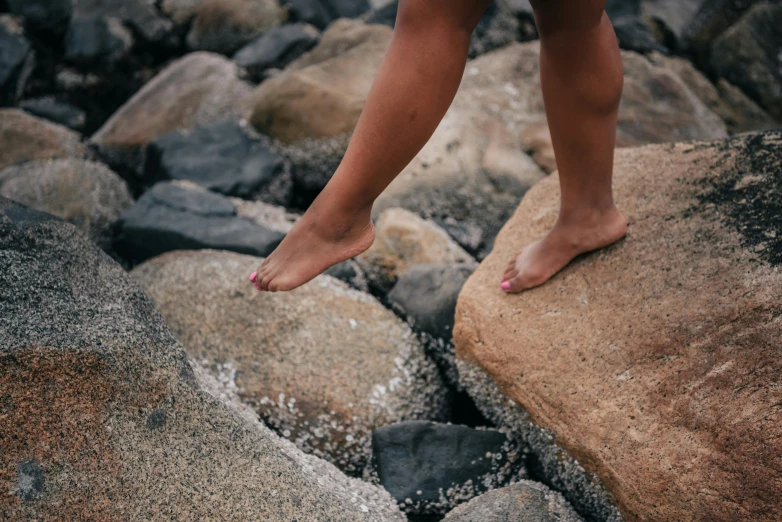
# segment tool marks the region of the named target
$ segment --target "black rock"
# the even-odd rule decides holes
[[[177,41],[174,24],[171,20],[161,14],[156,7],[154,2],[147,0],[74,0],[74,13],[73,18],[83,19],[100,17],[117,18],[133,29],[136,35],[146,42],[161,44],[166,46],[175,45]]]
[[[238,51],[233,57],[237,64],[247,70],[251,77],[256,81],[261,81],[264,77],[264,71],[271,68],[282,69],[315,45],[319,37],[318,31],[311,25],[300,23],[279,25],[268,30],[260,37]]]
[[[370,6],[367,0],[286,0],[286,5],[288,5],[292,16],[294,20],[308,23],[322,30],[334,20],[344,17],[349,18],[355,18],[365,13],[370,10]]]
[[[19,19],[8,15],[2,15],[0,19],[0,106],[12,104],[22,96],[35,63],[34,54],[31,44],[24,36],[23,29]]]
[[[641,53],[648,53],[654,51],[667,53],[667,49],[658,42],[651,27],[638,17],[622,17],[613,22],[614,29],[621,48]]]
[[[72,63],[80,65],[110,65],[127,55],[133,44],[132,34],[121,23],[118,19],[102,17],[92,17],[94,18],[76,19],[72,20],[65,39],[65,59]]]
[[[75,106],[65,102],[59,101],[52,96],[23,100],[18,107],[29,113],[39,117],[62,125],[77,131],[83,130],[86,119],[85,112]]]
[[[156,185],[142,196],[121,218],[118,223],[119,233],[115,245],[116,251],[130,262],[136,263],[168,251],[207,248],[227,250],[258,256],[267,256],[282,240],[284,233],[266,228],[251,220],[237,215],[234,205],[227,197],[206,191],[185,188],[172,183],[164,182]]]
[[[369,292],[368,282],[366,276],[358,263],[351,259],[349,259],[333,266],[326,270],[325,274],[341,280],[347,283],[358,290],[365,292]]]
[[[637,17],[641,15],[641,0],[607,0],[605,8],[606,12],[611,20],[614,21],[624,17]]]
[[[369,11],[370,7],[368,0],[322,0],[331,14],[333,19],[342,18],[356,18]]]
[[[59,32],[60,37],[67,27],[72,14],[73,9],[72,0],[6,0],[10,12],[23,18],[30,29],[37,31],[45,30]]]
[[[164,180],[187,180],[219,193],[246,198],[267,191],[266,201],[285,204],[290,195],[290,187],[279,187],[277,183],[284,174],[284,161],[259,140],[249,135],[238,122],[228,120],[187,132],[172,132],[161,136],[152,141],[147,149],[144,177],[149,182]],[[272,188],[276,194],[267,194]]]
[[[503,433],[493,430],[478,430],[462,426],[421,421],[410,421],[377,428],[372,435],[373,457],[380,483],[400,504],[405,511],[417,514],[442,513],[488,489],[503,486],[516,470],[519,456]]]

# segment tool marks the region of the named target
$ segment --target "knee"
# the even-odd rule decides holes
[[[483,13],[491,2],[491,0],[400,0],[396,23],[396,31],[403,32],[420,30],[424,31],[441,30],[471,34],[477,25]]]

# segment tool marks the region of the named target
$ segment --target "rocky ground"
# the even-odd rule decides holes
[[[0,0],[0,426],[0,520],[72,520],[479,521],[782,520],[780,351],[782,334],[782,207],[782,104],[782,5],[742,0],[611,0],[607,6],[623,51],[626,84],[620,108],[616,170],[617,199],[630,220],[628,238],[604,251],[581,258],[549,284],[517,297],[498,290],[494,276],[518,247],[545,232],[556,215],[556,167],[538,83],[538,45],[530,6],[526,0],[497,0],[478,25],[457,99],[430,141],[374,206],[377,240],[369,250],[290,294],[259,294],[245,278],[276,246],[326,183],[338,164],[391,36],[397,4],[380,0]]]

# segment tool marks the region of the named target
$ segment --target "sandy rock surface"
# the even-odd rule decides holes
[[[17,109],[0,109],[0,141],[2,145],[0,149],[0,168],[27,161],[39,159],[71,158],[82,158],[86,155],[86,151],[79,135],[67,128],[34,116]]]

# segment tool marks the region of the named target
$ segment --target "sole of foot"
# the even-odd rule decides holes
[[[616,209],[598,214],[568,223],[558,222],[552,230],[542,239],[526,246],[510,262],[502,278],[501,289],[508,293],[518,293],[542,285],[564,268],[577,256],[609,246],[623,238],[627,230],[627,221]]]

